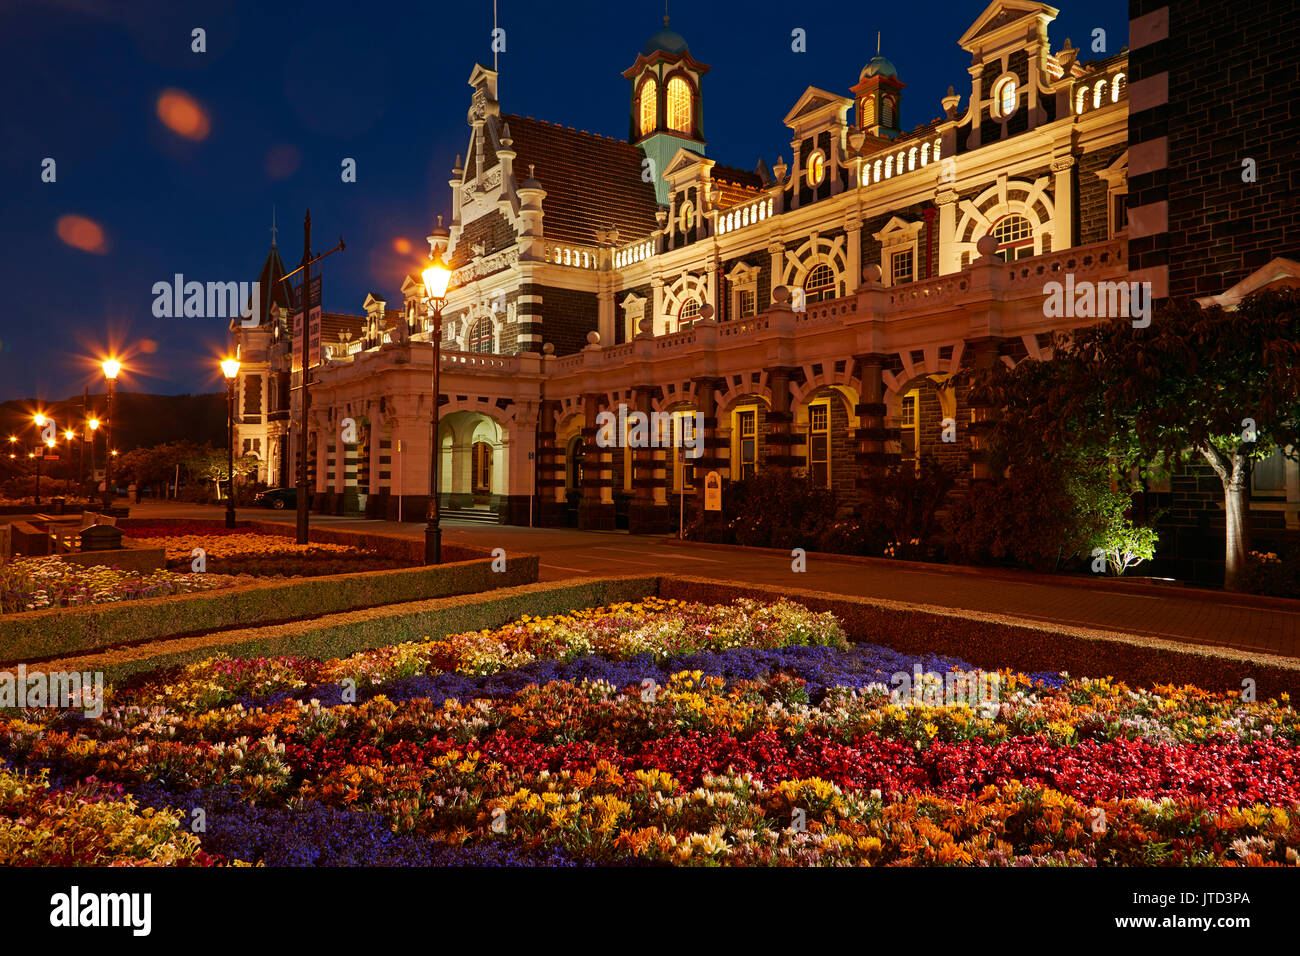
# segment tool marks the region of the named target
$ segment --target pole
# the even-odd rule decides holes
[[[41,465],[44,453],[44,449],[42,446],[42,453],[36,456],[36,475],[35,498],[35,503],[38,507],[41,503],[40,489],[41,471]]]
[[[441,536],[439,506],[438,502],[440,487],[439,477],[440,451],[438,438],[440,423],[440,351],[442,314],[440,304],[431,300],[433,323],[432,335],[433,351],[432,399],[430,457],[430,488],[427,515],[425,550],[425,565],[441,564]]]
[[[105,480],[105,488],[103,498],[103,505],[106,513],[111,509],[113,500],[112,477],[112,437],[114,410],[115,386],[115,378],[108,378],[107,413],[105,425],[106,433]]]
[[[234,444],[233,415],[234,389],[234,378],[229,378],[227,382],[228,386],[228,476],[227,499],[225,514],[225,528],[230,529],[235,529],[234,484],[233,459]]]
[[[678,461],[680,465],[680,476],[679,480],[680,484],[679,509],[679,540],[684,537],[684,513],[685,479],[684,446],[678,448]]]
[[[311,255],[310,248],[311,226],[310,212],[308,208],[304,221],[304,247],[302,265],[303,276],[301,304],[300,336],[301,391],[296,494],[296,542],[301,545],[307,544],[309,531],[308,511],[307,460],[308,447],[307,429],[310,393],[308,387],[308,326],[311,292]]]

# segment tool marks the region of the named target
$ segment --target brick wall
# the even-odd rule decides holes
[[[543,340],[554,344],[556,355],[570,354],[581,350],[587,343],[587,334],[598,328],[598,295],[594,293],[551,287],[533,286],[543,298]]]
[[[1130,177],[1130,207],[1168,201],[1168,231],[1130,240],[1130,261],[1134,270],[1168,266],[1170,296],[1194,296],[1219,293],[1275,257],[1300,258],[1300,164],[1296,160],[1296,143],[1300,141],[1300,113],[1295,107],[1297,72],[1295,51],[1300,45],[1300,18],[1295,0],[1233,0],[1130,0],[1130,19],[1135,21],[1168,7],[1168,37],[1135,48],[1130,55],[1130,86],[1167,72],[1169,103],[1130,114],[1130,142],[1136,145],[1168,136],[1167,167]],[[1242,159],[1256,160],[1258,182],[1242,182]]]
[[[456,246],[451,255],[449,265],[455,270],[469,262],[473,254],[471,246],[475,243],[482,243],[485,248],[484,254],[489,255],[516,242],[517,234],[506,218],[498,211],[494,210],[464,225]]]
[[[1118,144],[1111,147],[1083,154],[1078,157],[1076,169],[1076,190],[1078,242],[1082,244],[1103,241],[1109,237],[1108,184],[1096,174],[1111,165],[1127,148],[1127,144]]]

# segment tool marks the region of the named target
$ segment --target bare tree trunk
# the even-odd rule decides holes
[[[1244,567],[1248,541],[1248,509],[1247,486],[1248,476],[1246,457],[1239,453],[1233,455],[1229,463],[1212,449],[1202,448],[1201,452],[1220,478],[1224,488],[1225,522],[1225,568],[1224,589],[1231,591],[1238,590],[1240,574]]]

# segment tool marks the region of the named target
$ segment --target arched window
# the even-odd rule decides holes
[[[893,98],[889,96],[885,96],[881,98],[881,125],[887,128],[892,128],[895,124],[895,103]]]
[[[878,182],[882,179],[882,160],[877,159],[874,164],[874,170],[873,181]]]
[[[862,168],[861,173],[860,182],[863,186],[868,185],[871,181],[871,167],[869,163],[865,163]]]
[[[932,159],[937,162],[940,158],[941,144],[941,138],[935,140],[933,146],[933,154]]]
[[[475,441],[472,446],[471,482],[474,495],[485,495],[491,493],[493,449],[490,443],[483,441]]]
[[[996,255],[1008,262],[1034,255],[1034,241],[1032,225],[1023,215],[1009,214],[996,221],[989,233],[1000,242]]]
[[[679,219],[680,228],[683,233],[687,234],[693,231],[695,222],[693,204],[689,202],[684,203],[681,209]]]
[[[1081,115],[1084,111],[1086,106],[1087,91],[1088,92],[1086,87],[1080,87],[1077,92],[1076,99],[1076,113]]]
[[[861,126],[865,128],[875,124],[875,106],[873,97],[864,97],[860,103]]]
[[[908,158],[908,170],[910,171],[916,169],[917,155],[917,151],[916,147],[912,147],[909,151]]]
[[[1113,79],[1111,87],[1111,102],[1117,102],[1124,91],[1126,86],[1126,75],[1122,73],[1117,73]]]
[[[1002,119],[1008,117],[1016,110],[1018,89],[1016,79],[1011,76],[1001,81],[994,90],[995,114]]]
[[[929,143],[924,143],[921,148],[921,163],[923,167],[929,163],[929,150],[930,148]]]
[[[683,304],[679,314],[678,331],[690,328],[699,317],[701,306],[698,300],[691,299]]]
[[[834,274],[830,267],[824,262],[814,267],[809,273],[804,284],[805,302],[818,302],[835,298],[836,286]]]
[[[491,320],[485,316],[477,320],[471,329],[468,341],[468,351],[475,353],[490,354],[494,352],[494,338]]]
[[[654,78],[647,78],[641,86],[639,98],[639,123],[641,135],[646,135],[654,131],[657,121],[657,83]]]
[[[1107,80],[1103,79],[1098,81],[1094,89],[1093,108],[1099,108],[1102,104],[1103,96],[1107,86]]]
[[[682,76],[676,76],[669,80],[667,87],[667,126],[673,131],[690,135],[692,128],[691,105],[692,96],[690,84]]]
[[[893,156],[888,156],[885,161],[885,178],[892,178],[893,170]]]
[[[818,186],[825,180],[825,156],[819,149],[809,155],[806,175],[808,186],[814,188]]]

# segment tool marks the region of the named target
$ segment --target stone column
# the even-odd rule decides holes
[[[860,402],[854,407],[861,423],[854,436],[857,443],[856,461],[859,472],[856,484],[859,489],[868,487],[874,482],[874,473],[897,460],[898,456],[888,453],[886,442],[897,437],[897,430],[888,427],[882,374],[889,359],[888,355],[881,353],[866,353],[854,357],[861,385]]]
[[[582,434],[585,453],[582,492],[578,516],[579,528],[585,530],[612,530],[614,526],[614,509],[612,495],[612,460],[611,449],[599,447],[596,443],[598,431],[596,422],[601,395],[597,393],[586,393],[583,397],[585,422]]]
[[[656,491],[666,483],[662,470],[662,462],[656,460],[656,448],[668,438],[666,434],[662,435],[648,425],[645,446],[631,448],[632,468],[631,480],[633,497],[629,507],[629,532],[634,533],[666,533],[669,523],[666,502],[657,500]],[[633,389],[633,410],[646,416],[646,421],[652,425],[653,398],[657,389],[653,386],[639,385]]]
[[[1075,217],[1074,202],[1073,179],[1076,162],[1073,156],[1064,156],[1053,161],[1052,166],[1054,177],[1053,199],[1055,214],[1052,242],[1052,252],[1064,250],[1074,245],[1074,221]]]
[[[768,429],[765,441],[767,452],[763,462],[769,467],[788,474],[793,468],[803,468],[806,464],[806,455],[801,453],[806,437],[794,432],[791,406],[790,383],[801,375],[802,370],[796,367],[777,366],[767,369],[767,376],[771,394],[771,407],[766,417]]]
[[[565,519],[566,502],[564,449],[557,445],[555,428],[556,418],[561,406],[556,400],[545,400],[540,403],[540,422],[537,453],[538,466],[536,510],[534,520],[539,526],[563,526]]]
[[[993,476],[987,459],[987,437],[995,422],[995,410],[985,402],[976,400],[973,395],[969,402],[971,411],[970,440],[971,477],[973,482],[992,480]],[[965,351],[971,358],[971,363],[974,368],[981,371],[990,370],[998,360],[1002,339],[994,336],[966,340]]]

